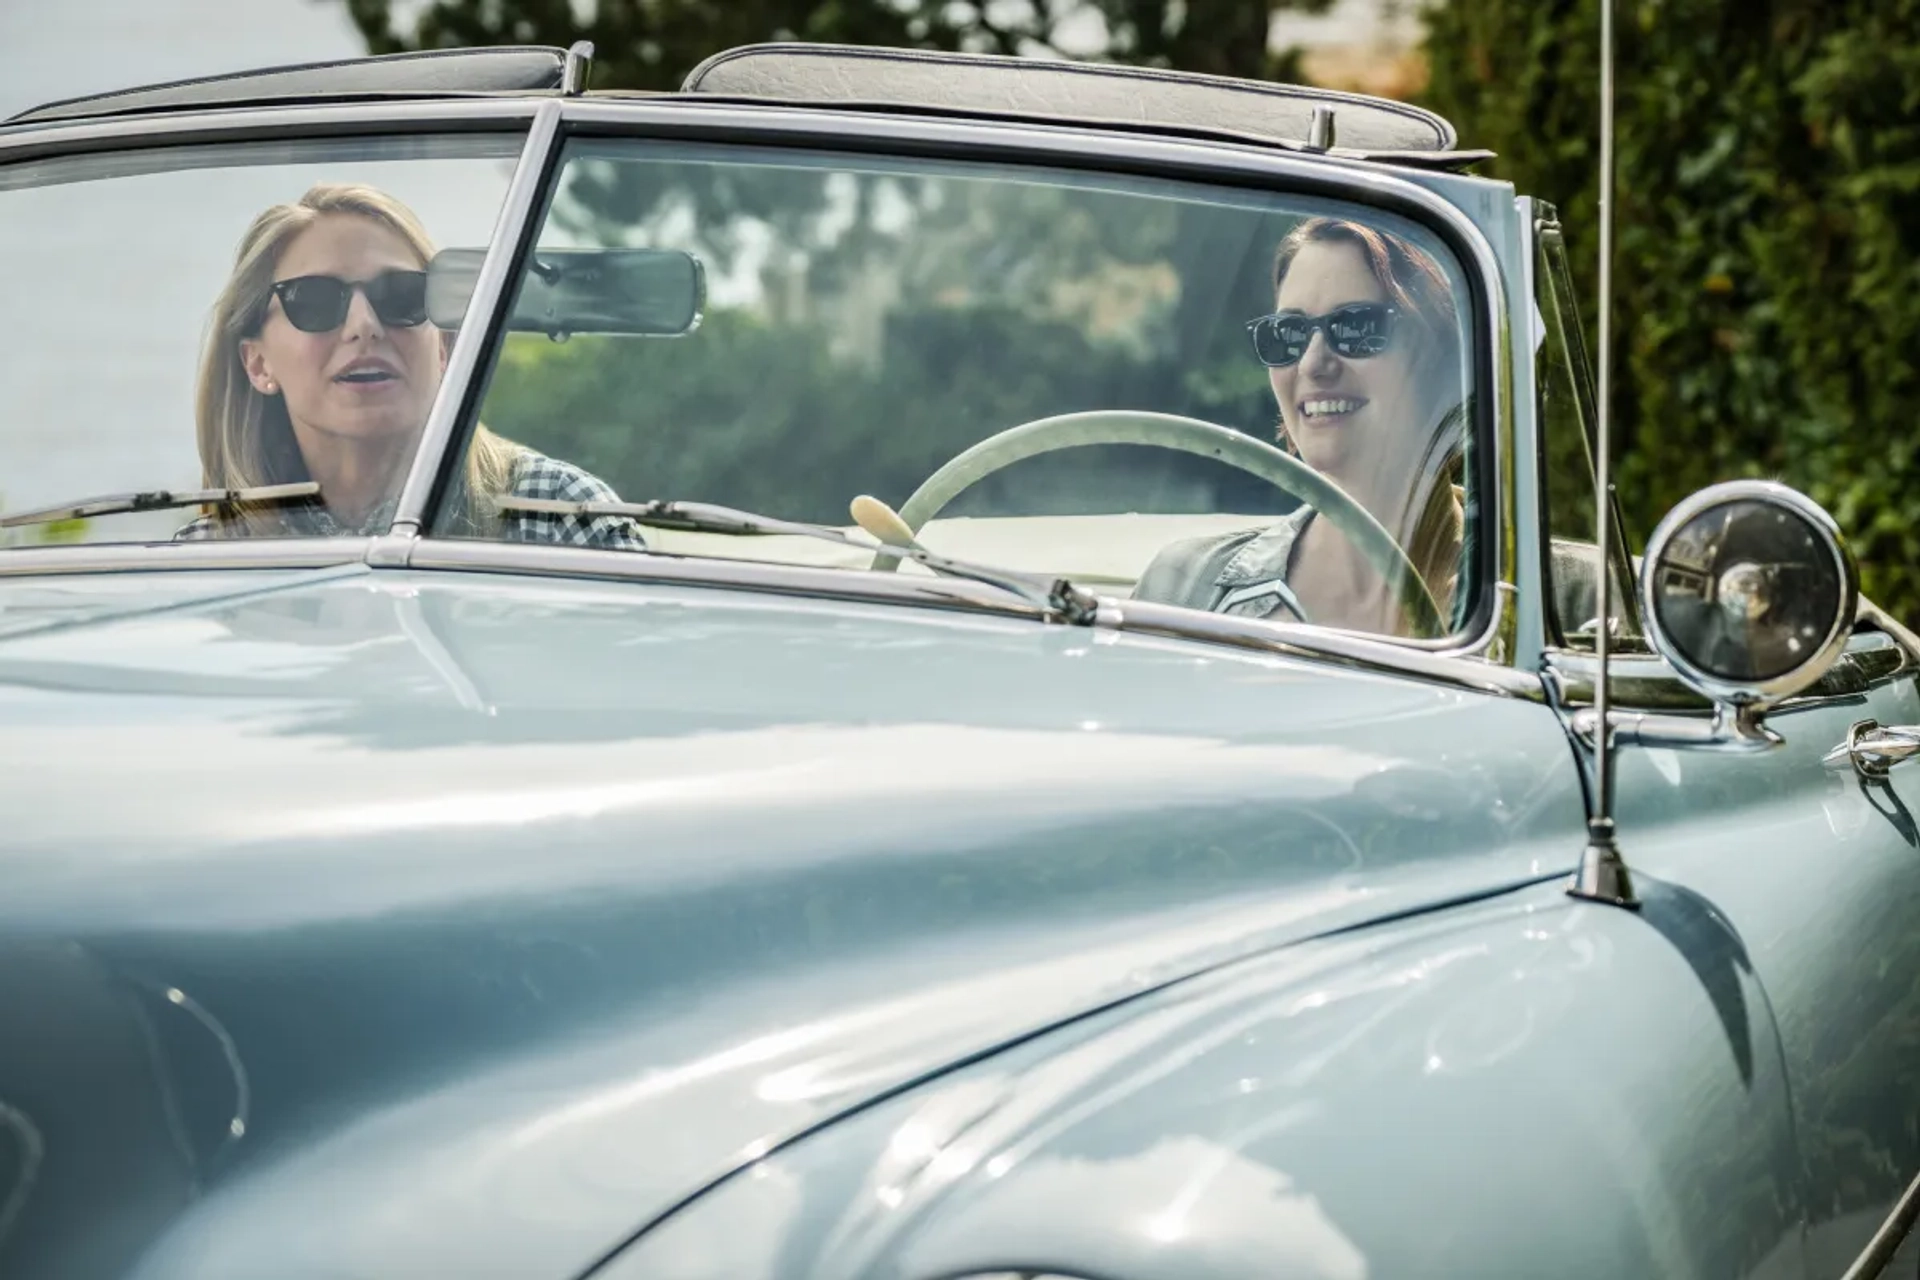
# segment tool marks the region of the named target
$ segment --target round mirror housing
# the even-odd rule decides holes
[[[1641,566],[1640,587],[1645,625],[1652,645],[1686,682],[1718,703],[1758,709],[1780,701],[1817,681],[1837,658],[1851,632],[1858,600],[1857,569],[1830,515],[1804,495],[1774,482],[1749,480],[1712,485],[1678,504],[1653,532]]]

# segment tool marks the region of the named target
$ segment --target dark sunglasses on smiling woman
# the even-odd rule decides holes
[[[289,323],[305,333],[326,333],[338,328],[346,321],[355,289],[363,293],[381,324],[391,327],[415,327],[427,320],[426,298],[427,278],[425,271],[389,269],[366,281],[351,281],[331,275],[308,275],[275,282],[271,287]]]
[[[1287,368],[1299,362],[1304,356],[1316,332],[1323,332],[1331,349],[1344,358],[1365,358],[1380,355],[1390,348],[1397,310],[1385,303],[1351,303],[1315,317],[1297,313],[1280,313],[1258,317],[1246,324],[1258,359],[1269,368]]]

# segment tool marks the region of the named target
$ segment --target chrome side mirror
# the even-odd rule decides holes
[[[1790,487],[1768,481],[1746,480],[1712,485],[1681,502],[1659,524],[1648,543],[1639,581],[1644,621],[1650,643],[1684,681],[1747,724],[1756,724],[1759,713],[1816,682],[1840,655],[1851,632],[1858,603],[1858,571],[1834,521],[1822,508]]]
[[[1736,481],[1710,486],[1678,504],[1655,529],[1642,560],[1638,586],[1647,639],[1681,679],[1714,702],[1713,718],[1609,709],[1606,666],[1598,672],[1594,707],[1573,713],[1572,728],[1594,750],[1597,803],[1589,819],[1589,840],[1567,891],[1576,897],[1636,907],[1631,878],[1614,839],[1608,756],[1621,744],[1743,753],[1769,750],[1783,741],[1763,720],[1765,710],[1813,684],[1831,667],[1845,647],[1859,604],[1857,570],[1834,521],[1821,507],[1793,489],[1768,481]]]

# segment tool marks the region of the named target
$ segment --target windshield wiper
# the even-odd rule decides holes
[[[829,526],[780,519],[708,503],[664,500],[617,502],[504,497],[494,500],[499,510],[583,517],[625,517],[647,527],[738,536],[805,536],[849,546],[864,552],[914,561],[935,572],[997,587],[1072,625],[1091,626],[1098,613],[1099,599],[1062,577],[1053,579],[961,561],[930,551],[915,540],[910,529],[890,506],[863,494],[852,503],[853,519],[877,541],[868,543]]]
[[[0,527],[13,527],[113,514],[171,509],[202,505],[226,507],[242,503],[281,501],[318,496],[321,488],[315,481],[243,488],[169,491],[164,490],[105,495],[54,506],[0,516]]]

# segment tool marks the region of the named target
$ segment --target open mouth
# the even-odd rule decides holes
[[[361,368],[346,371],[336,376],[333,381],[355,385],[369,385],[395,381],[395,376],[391,371],[378,368]]]
[[[1368,402],[1364,399],[1350,398],[1324,397],[1302,401],[1300,409],[1303,420],[1328,422],[1345,418],[1359,411]]]

